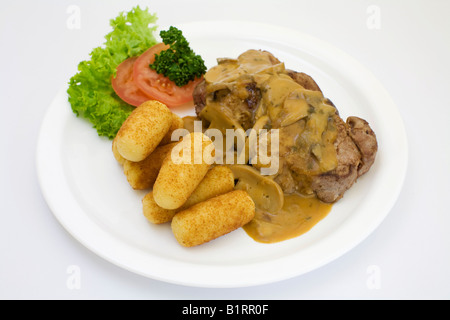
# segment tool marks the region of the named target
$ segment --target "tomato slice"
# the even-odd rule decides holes
[[[153,99],[147,95],[138,87],[136,85],[133,79],[133,68],[134,64],[138,57],[133,57],[127,59],[123,62],[117,67],[116,78],[113,77],[111,81],[112,86],[117,95],[124,101],[129,104],[136,107],[140,105],[146,101]]]
[[[150,48],[146,51],[135,61],[133,69],[133,76],[136,86],[146,95],[165,104],[169,107],[175,107],[184,104],[193,100],[192,93],[196,86],[202,79],[196,79],[181,87],[176,86],[174,82],[150,68],[149,65],[153,63],[155,59],[155,54],[156,54],[170,47],[162,42]]]

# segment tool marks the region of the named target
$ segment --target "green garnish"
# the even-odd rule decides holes
[[[207,71],[204,61],[200,56],[195,54],[193,50],[189,47],[189,43],[183,35],[181,31],[175,27],[171,26],[168,31],[160,31],[160,36],[165,44],[170,46],[170,48],[161,52],[155,56],[155,62],[149,66],[159,74],[162,74],[180,87],[187,84],[190,81],[201,77]]]
[[[139,55],[157,43],[153,33],[158,28],[154,24],[157,19],[156,15],[142,9],[138,6],[126,13],[122,12],[117,18],[111,19],[110,24],[113,30],[105,36],[106,41],[103,47],[96,47],[90,54],[90,60],[81,62],[78,66],[78,72],[70,79],[68,88],[69,102],[74,113],[90,121],[100,136],[105,136],[111,139],[115,137],[122,124],[134,108],[121,100],[114,91],[111,85],[111,77],[115,75],[117,66],[127,58]]]

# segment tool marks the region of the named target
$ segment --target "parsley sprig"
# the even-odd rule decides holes
[[[201,77],[206,71],[206,67],[203,59],[190,48],[189,43],[183,35],[181,30],[180,30],[172,26],[166,31],[161,31],[160,36],[165,44],[170,46],[169,49],[160,52],[159,54],[155,55],[155,60],[153,64],[150,64],[150,68],[154,70],[159,74],[162,74],[174,82],[179,87],[186,85],[190,81]]]

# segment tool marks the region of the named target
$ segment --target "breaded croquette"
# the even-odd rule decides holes
[[[117,150],[122,157],[130,161],[137,162],[142,161],[150,155],[160,143],[171,127],[173,119],[172,113],[166,105],[154,100],[150,100],[135,108],[122,125],[117,134],[116,139]]]
[[[184,128],[184,122],[182,118],[176,114],[174,113],[172,113],[172,123],[170,128],[166,135],[164,136],[159,145],[163,145],[167,144],[172,143],[172,134],[175,130]]]
[[[123,165],[126,160],[126,159],[121,156],[117,149],[117,136],[113,139],[112,146],[112,150],[114,157],[120,165]]]
[[[252,199],[245,190],[236,190],[199,203],[187,209],[177,213],[173,218],[171,223],[171,227],[176,239],[182,246],[189,247],[196,246],[210,241],[226,234],[243,226],[252,220],[255,214],[255,205]]]
[[[165,158],[161,167],[160,171],[153,187],[153,196],[156,203],[161,207],[167,209],[178,209],[185,203],[203,179],[210,168],[211,162],[208,162],[204,155],[209,146],[214,146],[210,138],[200,132],[195,132],[187,135],[173,148],[171,154]],[[177,159],[181,150],[183,155]]]
[[[136,190],[142,190],[152,188],[155,182],[163,162],[166,156],[169,155],[172,149],[177,143],[172,143],[165,145],[159,146],[145,159],[141,161],[137,162],[133,162],[125,159],[123,163],[124,172],[126,176],[127,180],[132,188]]]
[[[233,173],[229,167],[223,166],[216,166],[211,168],[197,187],[181,208],[172,210],[161,208],[155,201],[153,197],[153,192],[151,191],[142,199],[143,207],[143,213],[149,222],[156,224],[170,222],[177,212],[181,211],[201,202],[222,194],[232,191],[234,188],[234,178]]]

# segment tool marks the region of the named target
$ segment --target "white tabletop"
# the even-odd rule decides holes
[[[107,0],[17,1],[3,1],[0,13],[0,35],[2,67],[0,74],[0,103],[2,122],[0,129],[0,145],[3,151],[0,161],[2,175],[0,186],[2,220],[0,227],[0,298],[5,299],[450,299],[450,217],[448,208],[450,169],[450,97],[447,91],[450,86],[450,23],[447,16],[450,11],[450,2],[443,0],[424,1],[288,0],[238,0],[218,1],[195,0],[189,1],[173,0],[136,2],[158,14],[158,25],[167,25],[204,20],[242,20],[268,23],[298,30],[330,43],[351,55],[372,71],[392,96],[403,118],[408,137],[409,161],[405,184],[394,207],[379,227],[357,247],[336,260],[318,269],[294,278],[271,284],[242,288],[215,289],[180,286],[143,277],[122,269],[97,256],[71,237],[55,218],[42,196],[36,175],[35,158],[37,135],[43,118],[54,96],[75,72],[77,63],[86,58],[91,49],[103,43],[103,37],[109,30],[109,19],[133,6],[130,1]],[[68,20],[77,9],[79,13],[79,25]],[[79,274],[79,283],[70,282],[75,271]]]

